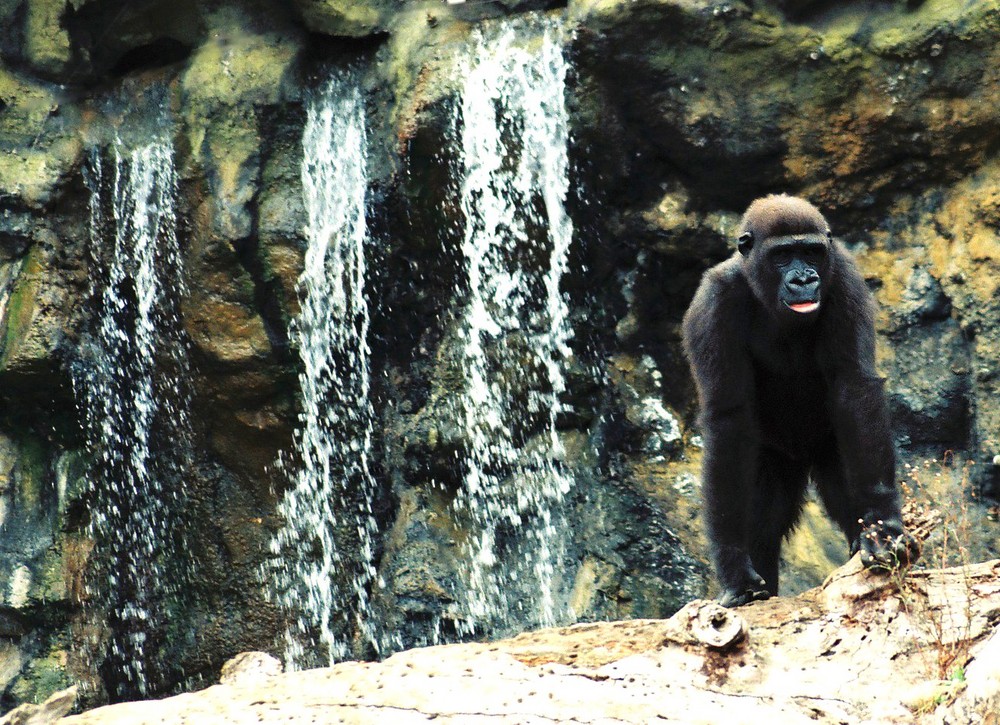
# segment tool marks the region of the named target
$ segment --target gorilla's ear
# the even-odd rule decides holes
[[[753,235],[751,231],[746,231],[738,237],[738,245],[737,243],[738,250],[743,257],[747,256],[751,251],[753,244]]]

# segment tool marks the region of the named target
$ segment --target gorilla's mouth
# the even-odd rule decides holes
[[[806,301],[808,302],[786,303],[787,307],[795,312],[803,314],[813,312],[819,308],[819,301]]]

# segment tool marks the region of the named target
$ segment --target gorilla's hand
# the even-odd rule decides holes
[[[765,580],[755,571],[748,558],[747,559],[742,572],[738,572],[738,576],[733,577],[733,581],[724,584],[722,592],[717,600],[722,607],[734,607],[741,606],[755,600],[764,600],[771,597],[771,593],[767,589]]]
[[[904,531],[902,522],[897,519],[877,519],[864,525],[852,548],[852,554],[860,551],[862,564],[868,568],[896,569],[910,566],[920,557],[920,543]]]

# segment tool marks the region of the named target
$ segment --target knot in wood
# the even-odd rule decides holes
[[[700,644],[715,650],[726,650],[743,640],[747,632],[746,622],[735,610],[726,608],[712,601],[697,600],[686,605],[674,618],[686,632],[688,642]]]
[[[223,664],[220,675],[220,683],[232,685],[249,685],[283,673],[283,664],[271,655],[263,652],[244,652],[237,655]]]

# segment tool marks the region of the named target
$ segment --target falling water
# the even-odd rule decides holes
[[[302,179],[308,216],[308,248],[298,284],[302,309],[293,327],[301,361],[302,412],[295,438],[296,449],[292,485],[278,506],[286,524],[270,545],[278,564],[272,583],[278,600],[295,618],[286,636],[286,660],[291,667],[301,666],[317,637],[331,663],[349,654],[348,632],[380,651],[380,647],[370,610],[369,594],[374,575],[374,539],[377,527],[372,510],[376,484],[369,465],[374,418],[369,398],[370,375],[368,342],[369,313],[365,296],[365,250],[368,237],[365,214],[366,172],[366,133],[363,101],[357,84],[346,75],[333,77],[310,99],[303,143]]]
[[[516,21],[474,34],[456,126],[460,131],[461,207],[467,220],[462,248],[469,283],[462,322],[464,338],[463,370],[465,386],[460,405],[470,443],[465,463],[464,485],[454,505],[472,533],[465,547],[467,587],[457,615],[467,632],[488,630],[500,634],[517,623],[550,625],[568,616],[565,606],[559,606],[557,567],[563,551],[561,505],[573,482],[562,466],[563,450],[556,428],[571,333],[566,300],[560,289],[572,236],[572,225],[564,206],[568,185],[568,125],[564,94],[567,65],[562,54],[560,25],[553,20]]]
[[[96,324],[81,380],[92,460],[89,483],[92,497],[90,533],[95,542],[95,571],[90,593],[105,610],[110,637],[102,670],[114,697],[146,696],[156,685],[165,604],[183,582],[179,518],[184,505],[183,477],[189,441],[187,352],[180,326],[179,303],[184,288],[175,217],[176,178],[171,144],[159,139],[129,150],[116,140],[106,157],[94,150],[85,173],[90,191],[92,297],[96,306]]]

